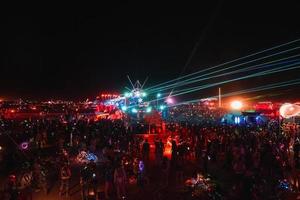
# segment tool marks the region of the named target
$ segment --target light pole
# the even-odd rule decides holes
[[[221,88],[219,86],[218,90],[219,94],[218,93],[219,99],[218,98],[219,101],[219,108],[221,108]]]

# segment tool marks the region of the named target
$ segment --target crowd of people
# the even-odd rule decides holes
[[[126,184],[128,184],[129,179],[142,188],[147,181],[146,172],[146,167],[150,161],[150,144],[139,138],[135,138],[129,129],[121,120],[105,120],[93,121],[87,118],[75,119],[67,120],[63,118],[48,119],[44,118],[42,119],[26,120],[19,121],[1,119],[1,164],[1,169],[7,172],[7,177],[14,176],[14,179],[6,178],[10,184],[4,184],[3,193],[6,199],[13,199],[17,196],[21,196],[32,195],[32,192],[36,192],[43,191],[47,196],[51,182],[60,181],[58,196],[69,196],[70,182],[76,177],[80,177],[77,184],[80,184],[82,199],[88,199],[91,195],[96,197],[99,193],[99,186],[104,185],[104,195],[108,199],[112,196],[116,196],[121,199],[126,197]],[[160,140],[156,154],[162,161],[163,155],[163,144]],[[84,157],[79,161],[79,155],[83,152],[87,155],[94,155],[90,158]],[[111,191],[116,191],[114,195]]]
[[[183,124],[176,121],[169,122],[166,133],[161,133],[152,141],[138,137],[131,133],[130,128],[121,120],[104,120],[94,121],[87,118],[66,117],[49,119],[45,118],[30,120],[13,120],[1,119],[0,166],[6,175],[1,199],[29,199],[34,192],[42,192],[47,196],[51,185],[59,180],[58,196],[70,196],[70,183],[75,182],[80,186],[82,199],[89,199],[92,195],[96,200],[101,191],[106,199],[116,198],[123,199],[128,198],[128,185],[136,185],[141,192],[150,185],[153,180],[159,182],[159,186],[167,188],[173,185],[183,185],[187,176],[187,163],[193,163],[195,173],[200,171],[206,176],[215,173],[215,178],[221,180],[220,192],[224,199],[267,199],[272,196],[289,194],[300,190],[300,138],[298,126],[289,126],[289,130],[285,129],[278,130],[278,124],[274,123],[264,126],[255,127],[223,125],[217,122],[223,110],[196,110],[202,114],[197,123],[189,119]],[[78,155],[83,152],[87,155],[80,161]],[[230,175],[229,181],[225,183],[223,179],[225,175]],[[150,177],[154,170],[156,172],[151,176],[157,176],[158,180]],[[171,147],[170,151],[166,150],[169,145]],[[201,115],[193,111],[193,115]],[[185,116],[191,115],[188,111]]]
[[[226,110],[220,109],[216,109],[216,107],[210,108],[205,105],[199,104],[200,103],[196,103],[192,104],[185,104],[177,106],[171,107],[170,106],[169,111],[165,119],[167,122],[184,123],[193,124],[197,125],[204,124],[216,125],[220,123],[220,119],[226,112]]]

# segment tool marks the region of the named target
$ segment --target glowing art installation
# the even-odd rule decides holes
[[[24,150],[28,149],[29,144],[27,143],[29,142],[23,142],[23,144],[22,142],[20,146],[22,150]]]
[[[92,162],[97,162],[98,160],[97,156],[95,154],[84,151],[82,151],[77,155],[76,160],[77,162],[82,164]]]
[[[286,103],[281,106],[279,111],[281,116],[284,118],[289,118],[294,117],[298,115],[300,115],[300,106],[294,104]]]

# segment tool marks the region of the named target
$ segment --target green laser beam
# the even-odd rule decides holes
[[[296,40],[279,45],[263,50],[246,56],[236,59],[223,63],[218,65],[201,70],[196,72],[179,77],[165,82],[163,83],[158,84],[148,88],[149,89],[158,88],[156,87],[171,83],[175,81],[177,81],[185,78],[188,77],[201,73],[212,70],[225,65],[233,63],[237,61],[244,60],[242,59],[250,58],[257,55],[282,47],[295,43],[299,41],[300,41],[300,39],[296,39]]]

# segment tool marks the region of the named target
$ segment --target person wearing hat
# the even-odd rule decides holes
[[[65,191],[66,197],[70,196],[69,195],[69,183],[71,176],[71,170],[69,165],[66,161],[61,168],[60,171],[60,175],[61,183],[60,187],[59,196],[62,196],[64,189]]]

